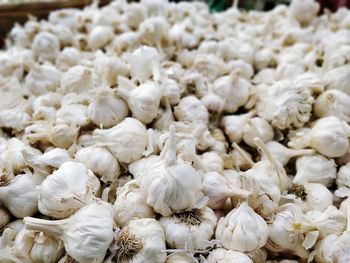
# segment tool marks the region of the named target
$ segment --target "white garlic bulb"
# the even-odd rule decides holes
[[[221,218],[218,223],[215,234],[216,239],[220,239],[224,248],[238,251],[243,252],[250,252],[255,250],[261,247],[265,246],[268,236],[268,228],[266,223],[262,217],[255,213],[251,207],[244,203],[243,203],[237,207],[224,217]]]
[[[174,122],[174,118],[173,113],[167,97],[165,100],[165,108],[163,111],[162,109],[160,110],[159,111],[160,116],[155,119],[153,126],[154,128],[161,131],[165,131],[169,130],[170,125]]]
[[[90,121],[88,117],[88,108],[86,105],[78,104],[64,104],[56,113],[56,123],[59,124],[66,124],[70,126],[84,126],[89,125]]]
[[[202,103],[204,104],[210,114],[220,114],[223,110],[225,101],[218,95],[214,93],[211,87],[208,88],[208,93],[204,96],[201,99]]]
[[[171,254],[167,257],[165,263],[198,263],[198,260],[191,255],[183,252],[176,252]]]
[[[165,147],[162,151],[160,156],[155,159],[139,178],[140,182],[140,186],[146,198],[148,204],[152,206],[155,212],[159,213],[164,216],[170,216],[175,213],[203,206],[203,202],[205,199],[201,190],[201,176],[191,165],[177,161],[176,154],[175,128],[172,124],[170,128],[169,140]]]
[[[175,108],[174,113],[175,117],[180,121],[185,121],[189,122],[200,121],[204,123],[208,123],[209,116],[208,111],[205,105],[197,97],[193,96],[187,96],[183,98],[182,98],[179,103]]]
[[[329,71],[325,74],[323,79],[326,89],[336,89],[342,91],[347,94],[350,95],[349,85],[350,83],[349,77],[348,77],[350,73],[350,67],[349,65],[345,65],[343,66],[337,67]]]
[[[127,101],[129,107],[133,115],[133,117],[141,121],[146,124],[150,123],[157,115],[161,97],[162,97],[162,92],[159,85],[154,82],[146,82],[137,87],[133,83],[127,79],[123,77],[118,77],[118,84],[117,95],[118,95]]]
[[[114,208],[115,214],[114,218],[118,226],[124,227],[130,220],[140,218],[153,218],[155,215],[151,206],[148,205],[144,199],[138,182],[135,179],[130,181],[123,186],[117,189],[117,197],[114,204]]]
[[[220,174],[222,174],[224,167],[224,161],[217,152],[213,151],[209,151],[204,153],[200,156],[201,160],[205,167],[205,172],[216,172]]]
[[[2,231],[7,224],[10,223],[11,219],[11,215],[9,211],[3,207],[1,205],[0,207],[0,231]]]
[[[316,17],[320,7],[318,3],[316,1],[312,0],[292,0],[291,3],[290,8],[290,12],[291,16],[301,23],[302,25],[308,24]]]
[[[252,147],[256,147],[254,140],[255,137],[260,137],[263,142],[267,142],[272,140],[274,136],[273,128],[271,126],[267,121],[263,119],[258,117],[254,117],[254,118],[249,119],[246,123],[243,129],[243,141],[248,145]]]
[[[288,203],[281,206],[276,210],[275,215],[272,221],[268,224],[269,232],[269,238],[266,245],[267,249],[274,252],[288,252],[298,256],[303,259],[306,259],[308,256],[308,251],[301,245],[304,238],[302,234],[294,230],[293,225],[295,223],[303,221],[303,215],[300,209],[297,205]]]
[[[211,251],[208,257],[208,263],[229,263],[233,262],[248,263],[253,263],[253,262],[248,256],[243,253],[237,251],[231,250],[227,250],[222,248],[218,248],[212,251]]]
[[[345,165],[340,167],[340,168],[337,174],[336,179],[336,183],[338,187],[338,188],[345,187],[350,188],[350,163],[348,163]]]
[[[82,56],[79,50],[73,47],[65,47],[58,55],[56,61],[56,67],[57,67],[62,70],[68,70],[69,68],[79,64],[82,58]]]
[[[293,183],[297,184],[312,183],[319,183],[327,186],[331,186],[333,184],[334,180],[337,176],[336,165],[333,159],[329,159],[319,154],[305,156],[299,157],[296,161],[296,169],[297,171],[293,180]]]
[[[223,117],[221,121],[221,125],[223,128],[225,133],[228,137],[231,143],[232,142],[240,143],[242,139],[243,135],[243,130],[247,122],[253,115],[250,111],[249,113],[238,115],[227,115]]]
[[[208,245],[209,240],[212,238],[217,221],[215,213],[210,208],[206,207],[202,209],[197,209],[186,211],[176,214],[172,216],[165,217],[161,217],[159,220],[160,224],[163,226],[165,234],[165,239],[168,247],[173,248],[187,248],[190,250],[196,250],[205,249]]]
[[[97,26],[93,28],[91,32],[89,32],[88,39],[88,46],[89,46],[91,50],[96,50],[105,46],[113,37],[113,29],[107,26]]]
[[[113,239],[113,230],[114,224],[112,206],[109,204],[101,201],[97,201],[87,205],[82,208],[69,218],[55,221],[52,221],[29,217],[24,218],[25,228],[28,230],[40,231],[56,237],[64,242],[64,246],[67,253],[74,259],[81,263],[101,263],[105,256],[108,248]]]
[[[126,118],[117,125],[109,129],[103,130],[96,129],[93,133],[95,139],[108,148],[117,158],[120,162],[130,163],[137,160],[141,158],[144,151],[145,151],[147,144],[147,131],[144,125],[138,120],[134,118]]]
[[[26,173],[15,176],[7,185],[0,187],[0,198],[1,202],[11,213],[13,215],[18,218],[22,218],[26,216],[31,216],[35,214],[38,210],[38,191],[37,187],[41,184],[42,180],[41,176],[34,174]]]
[[[162,263],[166,261],[165,240],[163,228],[157,220],[148,218],[140,219],[131,220],[118,234],[115,244],[117,247],[113,262],[118,262],[125,263],[129,262],[142,263]]]
[[[60,48],[60,44],[59,40],[57,36],[51,33],[47,32],[39,32],[35,37],[32,43],[31,47],[33,51],[35,56],[37,57],[39,61],[47,61],[54,62],[59,52]]]
[[[161,83],[162,88],[163,92],[163,96],[168,98],[168,100],[171,106],[173,106],[177,105],[180,100],[180,87],[177,81],[174,80],[169,78],[164,79],[166,80],[163,79]]]
[[[93,75],[94,77],[93,71],[91,68],[79,65],[77,65],[72,67],[67,71],[62,74],[60,82],[60,88],[61,92],[65,94],[71,92],[85,92],[93,88]]]
[[[59,219],[68,217],[85,205],[93,201],[95,195],[99,191],[100,185],[98,178],[94,175],[92,171],[87,169],[83,164],[74,162],[66,162],[60,166],[60,168],[44,180],[39,189],[39,193],[38,208],[41,213]]]
[[[101,84],[105,84],[111,86],[113,86],[117,84],[118,75],[119,76],[128,76],[129,69],[124,61],[120,59],[109,57],[102,55],[99,57],[98,55],[97,57],[94,61],[94,66],[96,70],[97,75],[100,76],[101,80]]]
[[[120,174],[120,166],[118,161],[114,155],[104,147],[90,146],[81,149],[76,152],[75,157],[75,161],[82,163],[89,169],[104,182],[116,182]]]
[[[91,119],[93,123],[100,127],[109,128],[119,123],[123,120],[128,116],[129,110],[126,103],[120,98],[115,96],[108,90],[99,90],[96,95],[92,99],[89,105],[87,115]]]

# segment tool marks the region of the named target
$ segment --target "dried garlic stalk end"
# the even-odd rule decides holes
[[[116,262],[122,262],[125,260],[132,260],[132,258],[142,250],[143,246],[141,240],[137,238],[134,234],[122,230],[119,234],[118,238],[116,242],[117,248]]]
[[[200,209],[192,209],[194,210],[187,211],[181,212],[183,213],[178,213],[174,215],[181,223],[186,223],[184,224],[195,226],[199,226],[203,221],[204,220],[202,212]]]

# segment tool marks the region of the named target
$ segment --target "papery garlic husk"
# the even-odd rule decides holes
[[[114,217],[116,222],[118,226],[124,227],[129,221],[133,219],[146,218],[152,218],[156,216],[151,206],[148,205],[142,194],[138,181],[135,179],[130,181],[123,186],[117,189],[117,196],[114,205],[114,209],[115,213]]]
[[[299,205],[303,212],[312,210],[316,210],[322,212],[326,210],[330,206],[333,204],[334,197],[332,193],[328,189],[327,187],[321,184],[317,183],[304,183],[301,185],[294,185],[292,192],[296,195],[297,199],[295,201],[296,204]]]
[[[216,172],[209,172],[203,175],[202,184],[202,190],[205,196],[209,198],[207,205],[213,209],[220,209],[224,206],[225,202],[229,197],[246,199],[250,195],[250,191],[243,190],[233,185],[230,185],[226,178],[220,174]]]
[[[215,234],[216,239],[221,240],[221,243],[224,248],[238,251],[243,252],[250,252],[262,247],[266,244],[268,236],[268,228],[266,223],[262,217],[255,213],[253,209],[245,203],[242,203],[228,214],[226,216],[221,218],[218,222]]]
[[[96,50],[101,48],[105,46],[113,37],[113,29],[107,26],[97,26],[93,28],[91,32],[89,32],[88,39],[88,46],[89,46],[91,50]]]
[[[314,103],[314,109],[313,111],[316,117],[335,116],[349,123],[350,119],[350,112],[347,106],[350,104],[350,96],[342,91],[334,89],[330,89],[332,90],[327,90],[318,96]]]
[[[100,127],[109,128],[119,123],[123,120],[128,116],[129,110],[127,105],[124,100],[120,98],[115,96],[108,90],[98,90],[96,95],[92,99],[89,105],[88,110],[88,116],[92,121],[95,124]]]
[[[38,96],[39,95],[44,94],[50,91],[55,91],[59,85],[60,81],[60,71],[55,67],[50,64],[45,64],[41,65],[31,65],[31,69],[25,79],[25,85],[31,93]]]
[[[0,207],[0,231],[2,231],[7,224],[10,223],[11,219],[11,215],[9,211],[5,208],[1,206]]]
[[[45,170],[46,170],[51,167],[55,168],[59,168],[64,162],[71,161],[72,159],[67,151],[63,149],[59,148],[55,148],[53,149],[48,151],[41,155],[33,153],[27,150],[26,149],[22,151],[23,156],[28,164],[35,169],[40,167],[41,168]]]
[[[311,155],[299,157],[296,161],[296,169],[297,171],[293,179],[293,184],[315,183],[319,183],[328,186],[328,187],[332,185],[337,175],[336,165],[333,159],[328,159],[320,154],[314,154],[316,155]]]
[[[90,146],[81,149],[76,152],[75,156],[75,160],[82,163],[104,182],[116,182],[120,174],[121,169],[118,161],[114,155],[107,149],[104,147]]]
[[[118,234],[115,243],[117,247],[116,254],[112,262],[129,263],[127,262],[144,263],[162,263],[166,261],[165,242],[165,238],[163,228],[157,220],[148,218],[140,219],[131,220]]]
[[[187,253],[183,252],[177,252],[170,254],[167,258],[165,262],[166,263],[198,263],[198,260],[193,256]]]
[[[232,142],[240,143],[242,139],[243,135],[243,130],[247,122],[253,115],[250,111],[249,113],[238,115],[227,115],[223,117],[221,121],[221,125],[223,128],[225,133],[228,137],[231,143]]]
[[[177,106],[175,107],[174,114],[177,119],[177,120],[182,121],[189,122],[200,121],[206,124],[208,123],[209,116],[208,115],[208,111],[203,102],[197,99],[197,97],[193,96],[188,96],[183,98],[182,98]]]
[[[105,256],[108,248],[113,239],[113,228],[115,225],[113,218],[113,210],[111,205],[102,201],[97,201],[86,205],[69,218],[55,221],[52,221],[28,217],[24,219],[25,226],[27,230],[31,230],[43,232],[53,236],[63,241],[66,252],[74,259],[81,263],[101,263]]]
[[[243,129],[243,141],[248,145],[252,147],[256,147],[254,140],[255,136],[261,138],[263,142],[267,142],[272,140],[274,136],[274,132],[272,127],[271,126],[267,121],[263,119],[258,117],[254,117],[254,118],[248,120],[245,125]]]
[[[249,95],[249,91],[251,88],[251,83],[244,79],[240,77],[240,70],[233,70],[230,75],[224,76],[219,78],[214,81],[213,86],[213,91],[217,94],[223,99],[225,100],[224,111],[231,113],[235,112],[239,107],[244,105],[248,101]]]
[[[117,158],[120,162],[130,163],[139,159],[141,159],[142,155],[146,148],[147,144],[147,131],[144,125],[138,120],[134,118],[126,118],[117,125],[109,129],[103,130],[96,129],[93,133],[93,137],[99,142],[107,147]]]
[[[19,256],[14,254],[13,244],[17,233],[11,229],[9,228],[5,228],[2,232],[2,234],[0,238],[0,259],[2,263],[20,263],[24,262],[23,258],[19,258]]]
[[[47,61],[54,62],[59,52],[60,47],[60,43],[58,37],[55,35],[51,33],[47,32],[39,32],[35,37],[31,45],[32,51],[33,49],[34,54],[38,59],[40,61]]]
[[[273,252],[285,252],[293,254],[298,256],[303,259],[306,259],[308,256],[308,251],[301,245],[303,241],[303,234],[294,230],[293,229],[293,224],[297,222],[301,222],[303,219],[303,215],[300,209],[297,205],[288,203],[279,207],[275,212],[273,220],[268,224],[269,232],[269,238],[266,245],[267,249]]]
[[[315,154],[315,151],[312,149],[292,149],[288,148],[282,144],[275,141],[270,141],[265,143],[265,145],[267,149],[275,160],[279,162],[284,166],[288,163],[290,159],[298,156],[309,155]],[[262,155],[262,159],[267,159],[267,158],[263,153]],[[300,159],[302,158],[297,158]]]
[[[39,189],[39,193],[38,208],[41,213],[58,219],[67,218],[79,209],[89,203],[93,202],[95,196],[98,192],[100,187],[100,183],[98,179],[91,170],[87,169],[86,166],[80,163],[72,162],[67,162],[59,166],[61,167],[46,178],[41,185]]]
[[[169,140],[165,147],[162,151],[160,156],[154,158],[154,160],[139,178],[140,182],[140,186],[146,198],[148,204],[152,206],[155,212],[159,213],[164,216],[170,216],[175,213],[197,208],[201,208],[205,203],[206,199],[203,195],[201,184],[201,175],[189,164],[185,163],[181,163],[177,160],[176,149],[175,127],[171,125],[169,135]]]
[[[139,120],[146,124],[150,123],[157,115],[161,97],[162,97],[162,91],[159,85],[155,82],[146,82],[137,87],[129,80],[123,77],[118,77],[118,88],[116,92],[119,96],[126,100],[134,118]]]
[[[14,245],[16,253],[29,260],[33,262],[43,263],[47,263],[56,262],[63,256],[64,252],[64,246],[62,241],[57,239],[53,236],[47,235],[41,232],[36,233],[33,231],[23,229],[17,234]]]
[[[1,202],[11,213],[13,215],[18,218],[22,218],[26,216],[31,216],[38,211],[38,191],[37,187],[41,184],[43,179],[40,175],[28,173],[18,175],[13,178],[7,185],[0,187],[0,198]]]
[[[346,122],[341,121],[340,119],[334,116],[329,116],[317,120],[312,129],[304,129],[295,131],[290,133],[289,137],[291,137],[288,146],[299,149],[309,146],[327,157],[331,157],[331,158],[343,156],[347,151],[349,144],[348,138],[349,136],[349,128]]]
[[[350,71],[350,67],[349,65],[345,65],[343,66],[337,67],[332,69],[325,74],[323,79],[326,89],[336,89],[342,91],[347,94],[350,95],[350,91],[349,86],[350,82],[349,77]]]
[[[207,262],[210,263],[228,263],[232,262],[249,263],[253,263],[253,262],[248,256],[243,253],[237,251],[231,250],[227,250],[222,248],[218,248],[212,251],[211,251],[208,257]]]
[[[93,88],[93,79],[94,73],[92,69],[81,65],[72,66],[69,70],[62,74],[60,82],[60,89],[63,94],[66,94],[72,92],[84,92],[88,91]]]
[[[336,183],[338,187],[338,188],[345,187],[350,188],[350,163],[346,163],[348,164],[341,166],[337,174],[336,179]]]
[[[129,69],[123,60],[102,55],[100,56],[102,57],[97,57],[94,61],[94,66],[96,70],[96,72],[101,78],[101,84],[106,84],[110,86],[113,86],[117,84],[117,80],[118,76],[128,76]]]
[[[212,209],[205,207],[205,208],[186,211],[167,217],[162,217],[158,220],[163,227],[165,234],[165,239],[168,247],[180,249],[181,248],[186,248],[190,250],[198,250],[205,249],[208,245],[213,235],[217,220],[216,216]]]

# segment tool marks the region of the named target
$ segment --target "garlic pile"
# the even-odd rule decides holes
[[[174,3],[166,0],[144,0],[133,2],[119,0],[101,8],[95,3],[82,9],[64,9],[53,11],[46,20],[29,19],[24,25],[16,24],[6,40],[6,49],[0,52],[0,262],[9,263],[153,263],[312,262],[321,263],[350,262],[350,147],[350,11],[344,8],[318,16],[320,5],[314,0],[292,0],[290,6],[279,5],[267,12],[238,10],[236,0],[233,7],[222,13],[209,13],[207,5],[199,1]]]

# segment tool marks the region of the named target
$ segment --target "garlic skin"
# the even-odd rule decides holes
[[[147,131],[144,125],[138,120],[134,118],[125,118],[124,120],[115,126],[109,129],[104,130],[96,129],[93,133],[93,137],[103,145],[105,145],[117,158],[121,162],[130,163],[137,160],[141,158],[144,151],[145,151],[147,144]]]
[[[0,207],[0,231],[2,231],[7,224],[10,223],[11,219],[11,215],[9,211],[5,208],[1,206]]]
[[[251,83],[244,79],[240,77],[240,70],[236,70],[231,72],[231,74],[226,76],[221,77],[215,80],[213,84],[213,91],[221,97],[225,102],[224,107],[224,111],[231,113],[235,112],[239,107],[244,105],[248,101],[249,95],[249,91],[251,88]]]
[[[37,233],[23,229],[17,234],[14,246],[17,252],[23,257],[34,262],[43,263],[57,262],[64,254],[64,248],[62,240],[57,240],[55,237],[47,235],[41,232]]]
[[[166,255],[165,248],[166,250],[164,232],[162,227],[159,222],[154,219],[145,218],[143,219],[138,219],[132,220],[118,233],[118,237],[115,244],[120,246],[120,253],[117,248],[117,250],[115,258],[117,262],[125,263],[129,262],[138,263],[164,263],[166,259]]]
[[[31,93],[37,96],[51,91],[55,91],[59,85],[60,81],[60,71],[55,67],[50,64],[45,64],[41,65],[31,65],[31,69],[25,79],[25,85]]]
[[[254,118],[248,120],[243,129],[243,141],[248,145],[252,147],[256,147],[254,140],[254,138],[258,137],[262,139],[263,142],[267,142],[272,140],[274,136],[273,128],[271,126],[267,121],[263,119],[258,117],[254,117]]]
[[[104,147],[90,146],[81,149],[76,152],[75,157],[75,161],[79,162],[85,165],[89,169],[105,183],[110,182],[116,182],[120,174],[120,165],[118,161],[114,155]]]
[[[182,252],[176,252],[171,254],[167,257],[165,263],[198,263],[198,260],[189,254]]]
[[[32,43],[31,47],[35,56],[38,60],[43,62],[46,61],[54,62],[59,52],[60,47],[60,43],[59,40],[56,35],[53,34],[48,32],[39,32],[35,37]]]
[[[66,252],[74,259],[81,263],[101,263],[106,255],[106,252],[113,239],[113,230],[114,224],[112,206],[109,204],[101,201],[97,201],[86,205],[69,218],[55,221],[51,221],[29,217],[24,218],[25,229],[43,232],[53,236],[63,241]]]
[[[335,89],[327,90],[318,96],[314,104],[314,112],[315,116],[319,118],[329,116],[335,116],[344,121],[349,122],[350,120],[350,112],[347,106],[350,102],[350,96],[342,91]]]
[[[66,218],[70,216],[83,206],[93,201],[95,195],[99,191],[100,185],[98,178],[94,175],[92,171],[87,169],[83,164],[74,162],[66,162],[60,166],[60,168],[47,177],[40,186],[39,193],[38,208],[41,213],[58,219]]]
[[[243,253],[237,251],[222,249],[224,248],[218,248],[210,252],[208,259],[208,263],[228,263],[232,262],[249,263],[253,263],[253,262],[248,256]]]
[[[10,211],[12,215],[18,218],[22,218],[26,216],[31,216],[35,214],[38,210],[38,191],[37,187],[43,182],[41,176],[34,174],[26,173],[15,176],[7,185],[0,187],[0,199],[2,204]]]
[[[273,252],[286,252],[291,253],[298,256],[303,259],[306,259],[308,256],[308,251],[301,245],[303,241],[303,235],[297,231],[293,230],[293,224],[297,222],[301,222],[303,219],[303,215],[300,209],[297,205],[288,203],[281,206],[276,210],[275,215],[272,221],[268,224],[269,234],[269,238],[266,245],[267,249]]]
[[[228,137],[231,143],[232,142],[240,143],[242,139],[243,135],[243,131],[245,126],[247,122],[253,115],[252,113],[245,113],[247,114],[235,115],[227,115],[223,117],[221,121],[221,125],[223,128],[225,133]]]
[[[137,88],[132,82],[125,78],[119,76],[118,80],[118,84],[117,95],[126,100],[134,118],[139,120],[146,124],[150,123],[157,115],[161,97],[162,97],[162,92],[160,87],[157,83],[148,81],[142,84]]]
[[[65,94],[72,92],[77,92],[75,93],[90,91],[93,87],[93,71],[92,69],[85,66],[79,65],[77,65],[72,67],[67,71],[62,74],[60,82],[60,91],[64,94]]]
[[[105,26],[97,26],[93,28],[91,32],[89,32],[88,39],[88,45],[91,50],[95,50],[99,49],[103,47],[109,42],[110,42],[113,37],[113,32],[112,28]]]
[[[183,98],[182,98],[179,103],[175,108],[174,113],[175,117],[180,121],[185,121],[189,122],[200,121],[206,124],[208,123],[209,117],[208,111],[203,102],[198,99],[194,96],[188,96]]]
[[[342,91],[348,95],[350,95],[350,91],[349,87],[350,81],[348,75],[349,77],[350,71],[350,67],[349,65],[345,65],[343,66],[337,67],[333,69],[328,71],[324,76],[323,80],[325,85],[326,90],[330,89],[334,89]]]
[[[338,188],[345,187],[350,188],[350,163],[346,163],[348,164],[341,166],[339,170],[338,171],[336,178],[336,183],[338,187]]]
[[[311,155],[299,157],[296,161],[296,169],[297,171],[293,179],[293,184],[317,183],[322,184],[328,186],[328,187],[332,185],[337,175],[336,165],[333,159],[328,159],[320,154],[314,154],[316,155]]]
[[[208,207],[204,207],[206,208],[187,211],[182,213],[167,217],[162,217],[158,220],[163,227],[165,235],[165,239],[168,247],[173,248],[187,248],[191,250],[196,250],[205,249],[208,245],[209,240],[212,238],[217,221],[216,214]]]
[[[115,221],[117,225],[123,227],[128,224],[129,220],[140,218],[151,218],[155,217],[155,213],[153,211],[152,207],[147,204],[143,196],[138,182],[135,179],[130,181],[123,186],[117,189],[117,197],[114,204],[114,208],[115,216],[114,214]]]
[[[244,203],[243,203],[226,215],[226,217],[222,217],[218,222],[215,234],[216,239],[220,239],[224,248],[238,251],[243,252],[250,252],[255,250],[261,247],[265,246],[268,238],[268,228],[266,223],[262,217],[255,213],[251,207]]]

